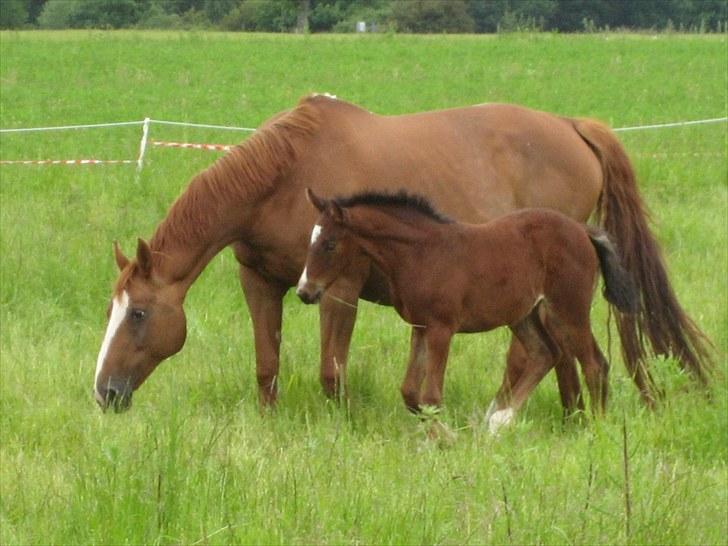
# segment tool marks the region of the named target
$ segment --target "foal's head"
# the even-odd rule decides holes
[[[306,189],[306,195],[310,203],[321,213],[312,231],[305,267],[297,285],[296,294],[306,303],[314,303],[318,301],[325,290],[350,267],[353,262],[363,256],[355,245],[347,226],[347,220],[348,212],[335,201],[322,199],[314,194],[312,190]]]
[[[127,409],[131,402],[132,392],[139,387],[161,361],[179,351],[183,346],[186,335],[186,321],[182,305],[182,296],[175,287],[161,282],[152,265],[152,253],[147,243],[139,239],[136,257],[131,260],[124,256],[116,244],[114,248],[115,257],[120,273],[108,312],[109,321],[97,362],[94,387],[95,398],[103,410],[110,406],[117,412]]]

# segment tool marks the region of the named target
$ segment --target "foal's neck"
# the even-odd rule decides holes
[[[447,237],[455,224],[444,224],[424,217],[421,221],[404,221],[391,214],[379,213],[369,225],[352,225],[353,230],[359,244],[392,283],[396,283],[399,277],[409,278],[422,263],[426,262],[428,255],[441,245],[446,243]]]

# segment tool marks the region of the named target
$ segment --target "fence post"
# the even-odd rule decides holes
[[[143,167],[143,162],[147,144],[149,127],[150,123],[150,117],[145,117],[143,124],[142,138],[141,139],[139,153],[137,161],[137,179],[140,174]]]

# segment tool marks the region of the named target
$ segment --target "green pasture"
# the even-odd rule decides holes
[[[131,253],[139,236],[148,237],[192,175],[220,156],[215,152],[150,148],[140,177],[132,166],[0,166],[0,544],[702,544],[728,544],[728,391],[726,384],[728,337],[728,124],[721,123],[620,133],[633,162],[680,301],[714,343],[719,373],[707,398],[671,361],[651,360],[667,398],[654,413],[644,408],[621,363],[615,328],[609,346],[605,305],[597,296],[593,313],[596,335],[612,360],[610,408],[605,418],[562,421],[555,380],[549,375],[510,428],[495,439],[482,427],[482,417],[500,381],[508,338],[506,331],[456,337],[449,362],[442,419],[457,435],[449,445],[428,440],[421,423],[405,411],[398,394],[408,347],[408,330],[392,309],[361,302],[350,358],[350,401],[339,405],[324,398],[318,385],[318,314],[288,293],[285,307],[279,406],[263,416],[257,406],[251,329],[231,251],[222,251],[194,285],[187,298],[188,340],[182,352],[160,366],[136,395],[130,413],[102,415],[92,398],[92,381],[116,269],[110,249],[115,238]],[[0,33],[0,127],[11,128],[154,119],[252,127],[311,92],[329,92],[378,113],[400,113],[488,102],[514,102],[567,115],[596,117],[618,127],[726,116],[727,36],[670,35],[314,36],[93,31]],[[0,159],[135,159],[142,128],[130,127],[0,135]],[[245,137],[242,132],[151,125],[152,139],[231,144]]]

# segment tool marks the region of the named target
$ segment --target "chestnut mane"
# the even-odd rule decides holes
[[[319,125],[319,114],[310,97],[304,97],[295,108],[282,115],[273,122],[260,128],[250,137],[239,144],[209,167],[193,177],[188,186],[171,207],[165,219],[158,227],[150,242],[152,250],[164,248],[166,242],[171,240],[193,242],[199,239],[211,225],[218,222],[223,205],[231,202],[251,199],[271,188],[277,178],[286,172],[295,161],[301,141],[316,131]]]

